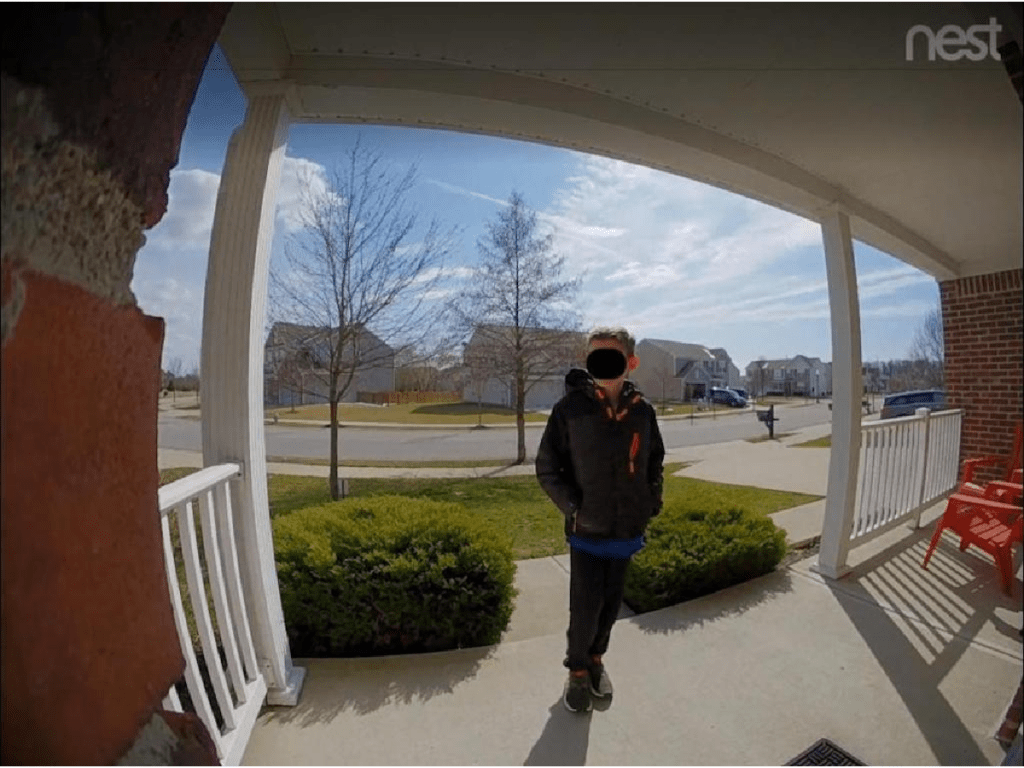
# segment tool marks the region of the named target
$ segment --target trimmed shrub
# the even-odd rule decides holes
[[[497,643],[512,614],[514,565],[509,537],[459,505],[393,496],[349,499],[301,510],[273,520],[276,557],[283,610],[292,652],[297,656],[362,656],[444,650]]]
[[[627,575],[625,601],[637,613],[649,612],[714,592],[772,571],[786,553],[785,532],[777,527],[771,519],[754,515],[741,509],[705,510],[667,506],[649,525],[646,547],[635,556]]]

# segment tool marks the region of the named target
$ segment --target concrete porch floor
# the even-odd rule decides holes
[[[900,528],[851,552],[852,575],[832,583],[812,572],[813,557],[748,583],[662,611],[620,619],[606,661],[616,689],[612,703],[586,715],[572,715],[562,707],[564,628],[567,617],[567,573],[555,557],[520,564],[517,585],[523,593],[503,644],[438,654],[380,658],[295,660],[308,669],[306,686],[297,708],[264,708],[243,758],[244,764],[531,765],[603,764],[780,765],[825,736],[867,764],[1000,764],[1005,754],[993,737],[1022,675],[1020,568],[1010,598],[1000,591],[994,564],[980,556],[959,552],[950,538],[942,542],[926,571],[919,566],[941,504],[926,513],[922,530]]]

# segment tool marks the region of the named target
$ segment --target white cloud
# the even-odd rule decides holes
[[[611,238],[620,236],[625,230],[619,228],[596,225],[587,225],[566,216],[543,211],[536,211],[538,220],[554,231],[565,237],[587,241],[596,238]],[[484,200],[499,206],[506,207],[510,205],[508,201],[434,179],[428,177],[427,182],[452,193]]]
[[[497,198],[467,189],[463,187],[451,184],[432,178],[425,178],[425,182],[436,186],[447,191],[464,196],[473,197],[487,201],[500,206],[508,207],[508,201]]]
[[[567,257],[568,274],[587,273],[580,299],[586,324],[624,323],[637,334],[726,347],[739,365],[761,354],[776,358],[801,352],[800,344],[807,344],[806,354],[831,359],[827,346],[830,308],[821,234],[818,224],[753,200],[694,181],[607,158],[587,156],[559,193],[545,217],[573,222],[572,232],[556,232],[555,249]],[[920,296],[934,286],[933,278],[893,259],[894,266],[880,268],[874,263],[888,260],[872,256],[858,276],[859,296],[864,318],[894,321],[893,340],[912,333],[910,319],[922,316],[930,306]],[[809,328],[820,329],[813,338]]]
[[[308,186],[310,196],[317,197],[328,193],[327,171],[323,165],[306,159],[286,156],[283,162],[276,209],[276,223],[286,233],[298,230],[303,227],[301,212],[304,187]]]
[[[557,196],[553,217],[575,224],[571,238],[563,232],[556,233],[556,249],[566,256],[570,271],[579,272],[587,267],[592,277],[585,286],[594,306],[589,315],[618,314],[629,317],[631,308],[657,305],[664,321],[666,306],[697,305],[704,307],[702,315],[720,314],[739,294],[749,290],[751,281],[761,272],[802,247],[820,245],[820,230],[815,224],[770,207],[697,182],[607,158],[586,157],[578,174],[567,181],[567,187]],[[764,285],[754,285],[757,295],[764,293]],[[608,233],[614,233],[614,246],[609,240]]]
[[[147,234],[147,246],[154,248],[193,249],[208,251],[215,214],[220,175],[199,169],[186,170],[172,170],[170,180],[167,211],[160,223]],[[308,181],[314,194],[324,194],[327,188],[327,178],[324,166],[303,158],[286,157],[283,162],[276,205],[276,225],[286,233],[300,228],[301,189]]]
[[[189,170],[172,170],[168,192],[168,209],[162,220],[147,235],[147,246],[179,249],[199,249],[208,250],[220,180],[220,175],[199,169]]]
[[[460,280],[471,277],[476,274],[476,270],[469,267],[433,267],[424,270],[419,273],[413,281],[414,283],[429,282],[433,280],[443,281],[446,280]]]
[[[140,307],[148,314],[165,319],[165,334],[163,354],[163,364],[174,358],[181,358],[186,371],[198,366],[202,331],[203,295],[202,285],[191,285],[176,277],[137,275],[132,287]],[[145,273],[151,270],[137,270]]]

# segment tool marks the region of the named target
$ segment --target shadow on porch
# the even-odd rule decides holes
[[[974,725],[962,716],[964,707],[979,712],[995,698],[1004,706],[1008,704],[1021,671],[1021,602],[1020,549],[1010,596],[1002,593],[993,560],[975,549],[960,553],[956,539],[945,534],[926,570],[920,567],[943,503],[931,509],[925,526],[913,531],[900,530],[851,552],[852,573],[838,581],[823,580],[883,669],[893,689],[915,721],[939,764],[988,764],[991,758],[976,742],[990,738],[1000,723],[980,721]],[[1013,661],[1017,665],[1004,680],[975,676],[972,664],[962,662],[971,648]],[[805,561],[797,569],[807,571]]]

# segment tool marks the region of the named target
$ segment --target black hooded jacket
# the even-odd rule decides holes
[[[631,382],[624,382],[616,413],[586,370],[572,369],[566,377],[567,394],[554,406],[538,449],[535,469],[540,484],[565,517],[565,532],[590,539],[631,539],[643,534],[651,517],[659,513],[662,505],[663,462],[665,451],[653,408]]]

